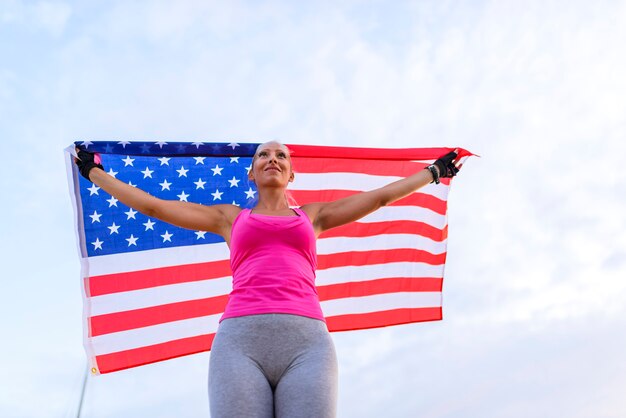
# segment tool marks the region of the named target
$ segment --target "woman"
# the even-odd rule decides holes
[[[288,184],[294,180],[289,150],[277,141],[259,145],[253,158],[249,179],[255,182],[258,190],[258,201],[252,210],[226,204],[207,206],[185,202],[158,199],[107,174],[91,153],[79,149],[76,162],[82,175],[126,205],[147,215],[184,228],[211,232],[222,236],[230,248],[233,274],[233,289],[213,343],[209,369],[209,392],[211,415],[216,418],[229,417],[334,417],[336,412],[337,384],[337,368],[334,347],[326,326],[315,288],[316,238],[326,230],[355,221],[380,208],[404,197],[431,182],[439,182],[439,177],[453,177],[457,172],[455,151],[447,154],[422,171],[378,189],[353,195],[336,201],[312,203],[291,209],[286,194]]]

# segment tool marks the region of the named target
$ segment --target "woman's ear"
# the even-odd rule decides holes
[[[293,182],[295,178],[295,174],[292,172],[291,172],[289,180],[289,182]]]

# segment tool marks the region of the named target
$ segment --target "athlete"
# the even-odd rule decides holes
[[[208,206],[180,201],[162,200],[114,178],[105,172],[95,155],[78,148],[76,163],[83,176],[126,205],[146,215],[180,227],[211,232],[220,235],[229,246],[233,280],[233,288],[212,345],[209,367],[209,397],[211,416],[215,418],[234,417],[316,417],[335,417],[337,400],[337,364],[335,350],[324,319],[315,287],[316,253],[316,239],[323,231],[355,221],[380,208],[406,196],[427,184],[457,175],[457,152],[448,153],[423,170],[380,188],[333,201],[313,203],[294,208],[290,207],[287,195],[287,186],[294,178],[289,149],[281,144],[273,141],[259,145],[253,158],[249,179],[255,183],[258,191],[258,201],[252,209],[242,209],[236,205],[222,204]]]

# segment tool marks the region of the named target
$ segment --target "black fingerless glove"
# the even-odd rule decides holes
[[[459,169],[455,165],[453,161],[457,156],[456,152],[452,151],[436,160],[433,164],[426,168],[432,173],[433,177],[433,182],[439,184],[439,178],[449,178],[454,176],[458,173]]]
[[[82,176],[88,180],[91,181],[89,178],[89,173],[93,168],[97,167],[104,170],[103,166],[100,163],[99,156],[93,153],[79,149],[77,153],[78,157],[75,161]]]

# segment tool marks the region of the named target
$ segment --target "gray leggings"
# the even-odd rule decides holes
[[[220,324],[211,350],[209,368],[209,404],[212,418],[239,417],[285,418],[300,417],[335,417],[337,396],[337,364],[334,346],[325,323],[316,319],[286,314],[264,314],[225,319]]]

